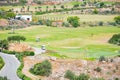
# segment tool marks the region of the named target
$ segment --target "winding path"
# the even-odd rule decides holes
[[[5,76],[10,80],[21,80],[17,75],[16,71],[17,73],[17,69],[20,65],[20,63],[14,55],[5,54],[0,52],[0,55],[3,59],[5,63],[4,67],[2,68],[0,72],[0,76]]]

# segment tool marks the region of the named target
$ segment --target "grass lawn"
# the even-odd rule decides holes
[[[120,50],[120,46],[112,45],[113,44],[108,44],[107,42],[112,35],[116,33],[120,33],[120,28],[116,27],[96,27],[74,28],[58,28],[54,27],[38,26],[35,26],[27,28],[24,29],[16,30],[16,34],[7,34],[11,31],[0,31],[0,39],[4,39],[8,37],[8,36],[17,35],[22,35],[26,37],[27,39],[25,43],[30,44],[32,46],[41,47],[41,45],[45,44],[48,50],[52,50],[53,52],[57,53],[61,56],[63,56],[71,58],[85,58],[89,59],[98,58],[98,57],[103,55],[109,57],[118,55],[118,52],[116,51]],[[40,42],[34,42],[36,41],[36,37],[40,37]],[[57,56],[53,54],[52,54],[52,56]]]
[[[2,58],[1,57],[0,55],[0,71],[1,69],[4,65],[4,62]]]
[[[84,15],[80,14],[76,15],[64,14],[45,14],[43,15],[33,15],[33,19],[38,19],[39,21],[40,18],[44,19],[48,19],[52,20],[57,19],[62,19],[63,21],[67,21],[67,18],[71,16],[78,16],[80,18],[80,22],[95,22],[102,21],[107,22],[111,22],[115,19],[113,18],[119,15]]]

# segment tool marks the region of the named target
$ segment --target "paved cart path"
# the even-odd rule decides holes
[[[0,55],[3,59],[5,63],[4,67],[0,70],[0,76],[5,76],[10,80],[21,80],[17,75],[16,71],[17,73],[17,69],[20,65],[20,63],[14,55],[5,54],[0,52]]]

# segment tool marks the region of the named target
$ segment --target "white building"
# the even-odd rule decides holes
[[[32,21],[32,15],[16,15],[16,19],[22,19],[28,21]]]

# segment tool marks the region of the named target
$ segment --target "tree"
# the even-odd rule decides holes
[[[108,42],[112,44],[115,44],[120,46],[120,34],[114,34],[110,39]]]
[[[2,50],[4,49],[8,49],[8,41],[6,40],[0,40],[0,46]]]
[[[30,69],[30,72],[36,75],[47,76],[49,76],[52,72],[52,67],[51,63],[47,60],[43,61],[42,63],[38,63],[34,65],[34,67]]]
[[[64,9],[65,8],[64,5],[61,5],[61,8]]]
[[[67,20],[73,27],[78,27],[80,25],[79,22],[79,17],[75,16],[71,17],[68,17]]]
[[[99,2],[100,8],[104,7],[105,3],[104,5],[104,2],[100,2],[100,4]]]
[[[118,16],[114,18],[115,22],[118,24],[120,24],[120,16]]]

